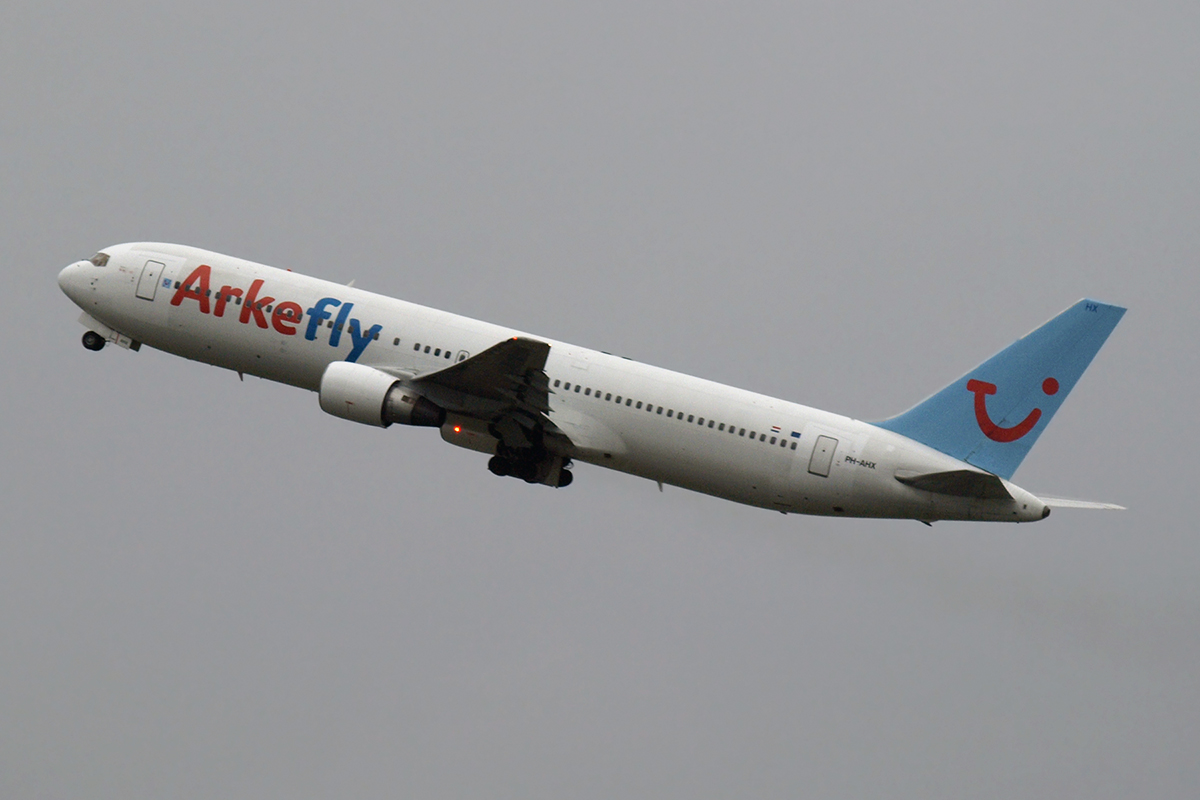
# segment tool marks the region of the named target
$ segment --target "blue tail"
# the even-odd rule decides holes
[[[1085,298],[910,410],[877,425],[882,428],[901,434],[1001,477],[1010,478],[1126,311],[1125,309]]]

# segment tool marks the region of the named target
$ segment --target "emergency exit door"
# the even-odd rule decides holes
[[[810,458],[809,473],[823,477],[828,477],[838,442],[838,440],[827,436],[818,436]]]

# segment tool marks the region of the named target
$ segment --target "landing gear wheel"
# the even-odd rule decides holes
[[[82,335],[82,343],[85,348],[91,351],[99,351],[105,346],[106,340],[96,332],[89,330]]]
[[[560,473],[557,485],[558,488],[562,488],[570,485],[573,480],[573,474],[563,468]]]
[[[498,476],[509,476],[512,472],[512,466],[509,461],[499,456],[493,456],[488,463],[488,469],[494,474]]]

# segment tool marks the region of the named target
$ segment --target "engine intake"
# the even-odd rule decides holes
[[[319,390],[319,406],[329,414],[356,422],[385,428],[394,423],[419,426],[440,427],[445,419],[445,411],[421,395],[404,386],[399,380],[375,368],[350,362],[340,361],[331,363],[323,373]]]

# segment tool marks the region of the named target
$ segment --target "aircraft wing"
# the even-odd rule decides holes
[[[509,401],[523,394],[547,412],[548,379],[543,369],[551,347],[543,342],[520,337],[514,337],[501,342],[474,356],[439,370],[417,375],[413,384],[448,392],[500,401]]]
[[[561,455],[570,455],[571,441],[549,418],[549,380],[544,367],[551,347],[546,343],[523,337],[514,337],[497,344],[474,356],[440,370],[415,376],[407,382],[430,400],[448,411],[490,421],[489,432],[511,449],[543,448]]]

